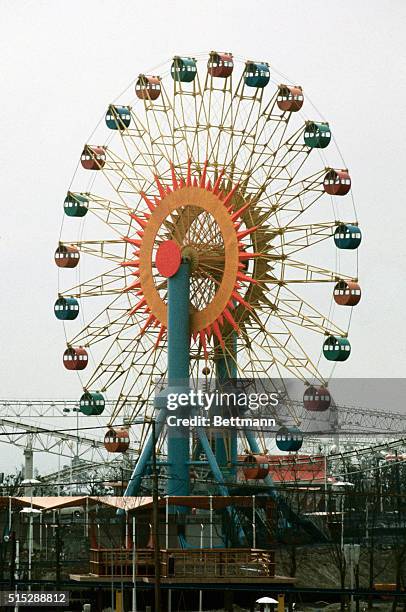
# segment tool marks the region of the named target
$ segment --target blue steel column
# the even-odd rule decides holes
[[[232,356],[226,355],[220,358],[216,363],[216,378],[220,386],[229,379],[237,379],[237,335],[234,331],[231,335],[231,344],[230,348]],[[227,455],[223,435],[220,433],[215,436],[215,447],[216,459],[220,466],[225,466],[227,462]],[[236,476],[237,450],[237,430],[229,430],[230,448],[231,473]]]
[[[156,419],[156,441],[165,425],[168,414],[166,406],[166,395],[172,391],[178,393],[183,391],[187,393],[189,389],[190,338],[189,323],[189,263],[182,263],[177,273],[172,277],[168,279],[168,388],[162,398],[156,398],[155,404],[158,409],[158,415]],[[189,431],[187,427],[182,429],[168,428],[168,469],[169,477],[167,494],[172,495],[188,495],[189,489]],[[151,431],[143,448],[125,492],[123,496],[134,496],[138,494],[142,479],[150,462],[154,441]]]
[[[153,446],[154,442],[152,432],[151,430],[136,464],[135,468],[123,496],[137,496],[142,480],[147,468],[152,455]],[[166,421],[167,410],[164,408],[159,411],[156,421],[155,432],[156,439],[158,439]],[[118,514],[122,514],[125,512],[118,510]]]
[[[172,388],[176,388],[176,393],[183,391],[189,393],[190,343],[190,322],[189,305],[190,283],[190,267],[189,262],[183,260],[177,273],[168,279],[168,390],[170,394]],[[189,495],[190,488],[189,475],[189,427],[167,427],[168,471],[168,477],[167,494],[171,496],[179,495],[184,496]],[[190,406],[179,408],[172,413],[177,417],[190,416]]]

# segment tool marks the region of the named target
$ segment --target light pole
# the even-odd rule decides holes
[[[15,560],[15,579],[18,580],[20,576],[19,573],[19,562],[20,558],[19,553],[20,548],[19,547],[19,542],[20,541],[16,540],[16,547],[15,551],[16,555]],[[17,586],[17,582],[15,585],[15,591],[16,597],[18,592]],[[18,604],[16,604],[14,610],[14,612],[18,612]]]
[[[350,610],[353,611],[354,597],[353,593],[354,585],[354,567],[357,567],[359,564],[360,548],[360,544],[346,544],[344,547],[344,553],[347,564],[348,563],[350,570],[350,586],[351,590],[350,603]]]
[[[345,490],[342,494],[341,499],[341,551],[342,555],[344,551],[344,510],[345,494]],[[333,486],[343,488],[343,489],[352,487],[356,486],[353,483],[344,481],[338,481],[334,483],[333,482]]]
[[[209,497],[209,503],[210,523],[210,530],[209,534],[210,534],[209,540],[210,544],[210,549],[213,548],[213,497],[211,494]]]
[[[80,408],[76,407],[75,406],[72,410],[77,413],[76,414],[76,458],[79,458],[79,418]],[[79,481],[77,478],[76,485],[76,495],[80,494],[79,493]]]
[[[155,573],[154,590],[155,612],[160,612],[161,608],[161,582],[160,553],[159,530],[159,500],[158,479],[156,450],[156,420],[151,418],[152,419],[136,419],[131,423],[137,424],[151,423],[152,439],[152,462],[153,484],[152,490],[153,504],[153,532],[154,554]]]
[[[28,590],[31,591],[32,564],[33,537],[33,516],[41,514],[41,510],[33,508],[33,485],[40,484],[40,481],[33,479],[26,479],[21,482],[21,485],[30,487],[30,498],[31,496],[30,504],[30,508],[23,508],[20,513],[29,515],[29,524],[28,547]]]
[[[161,611],[161,602],[160,579],[161,574],[160,561],[159,523],[158,493],[159,495],[158,486],[158,477],[156,459],[156,423],[154,419],[151,419],[152,434],[153,442],[152,456],[153,470],[153,516],[154,538],[154,547],[155,577],[155,587],[154,591],[155,595],[155,612]]]
[[[343,579],[342,577],[343,582],[342,586],[345,587],[345,568],[344,563],[345,559],[344,538],[344,513],[345,491],[346,488],[350,488],[355,486],[353,483],[344,481],[336,481],[333,485],[334,487],[338,487],[342,489],[341,498],[341,536],[340,540],[341,562],[343,570]],[[353,596],[351,594],[351,609],[352,607]]]
[[[202,551],[203,547],[203,541],[204,525],[205,524],[201,523],[200,528],[200,548]],[[201,589],[200,588],[199,595],[199,612],[202,612],[203,609],[202,604],[202,595],[203,593]],[[203,563],[203,558],[202,556],[201,562]]]
[[[11,495],[9,495],[8,515],[8,531],[9,535],[11,533],[12,523],[12,506]]]
[[[133,546],[132,573],[133,582],[132,601],[132,612],[137,612],[136,584],[136,524],[135,513],[132,518],[132,542]]]
[[[255,495],[253,495],[252,498],[252,531],[253,529],[252,546],[254,550],[256,547],[256,516],[255,499]]]

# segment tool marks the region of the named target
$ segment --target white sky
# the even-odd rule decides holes
[[[406,179],[404,151],[406,116],[405,44],[406,4],[400,0],[388,2],[343,0],[337,3],[327,0],[181,1],[162,0],[145,2],[90,0],[0,1],[1,146],[0,153],[2,210],[0,231],[1,291],[0,318],[2,347],[0,357],[0,397],[80,397],[81,391],[76,375],[63,369],[61,358],[64,345],[63,329],[52,313],[57,289],[57,271],[53,258],[63,213],[62,203],[84,143],[108,105],[136,75],[167,60],[175,54],[186,55],[213,49],[233,51],[236,55],[266,60],[294,81],[301,84],[321,113],[328,119],[352,176],[357,210],[364,237],[360,257],[360,279],[364,297],[354,313],[350,336],[353,352],[349,361],[340,366],[340,376],[369,377],[403,377],[405,361],[405,207]]]

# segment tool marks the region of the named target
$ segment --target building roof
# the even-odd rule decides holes
[[[0,497],[0,507],[7,507],[11,502],[12,508],[32,507],[43,511],[72,507],[88,507],[100,505],[116,509],[122,509],[128,511],[136,510],[141,508],[148,509],[152,507],[153,503],[153,498],[149,496],[126,497],[122,496],[55,496],[11,497],[7,496],[5,497]],[[252,496],[172,496],[159,499],[159,506],[164,507],[168,504],[173,505],[207,509],[212,505],[213,509],[222,509],[229,505],[246,506],[250,507],[252,504]],[[259,505],[270,499],[257,497],[255,503]]]

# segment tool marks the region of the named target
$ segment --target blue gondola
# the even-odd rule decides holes
[[[105,119],[106,124],[109,129],[116,130],[123,130],[129,127],[131,122],[130,106],[120,106],[110,105],[106,114]]]
[[[102,394],[98,392],[86,392],[81,396],[79,404],[80,406],[80,411],[87,416],[99,415],[103,413],[105,406],[105,400]]]
[[[350,250],[357,249],[361,242],[362,238],[361,231],[359,227],[355,225],[345,224],[340,224],[336,229],[334,233],[334,241],[337,248],[342,249],[348,249]]]
[[[281,427],[276,434],[276,444],[279,450],[286,452],[297,452],[302,447],[303,441],[303,435],[301,431],[295,426],[289,427]]]
[[[77,300],[73,298],[60,298],[55,301],[54,307],[54,312],[56,317],[60,320],[72,320],[76,319],[79,313],[79,304]]]
[[[247,62],[245,68],[244,76],[244,80],[245,84],[249,87],[264,88],[268,83],[270,79],[270,72],[268,63],[261,62],[257,63],[253,62]]]
[[[88,210],[89,201],[83,194],[68,192],[64,202],[64,212],[67,216],[74,217],[82,217],[86,215]]]

